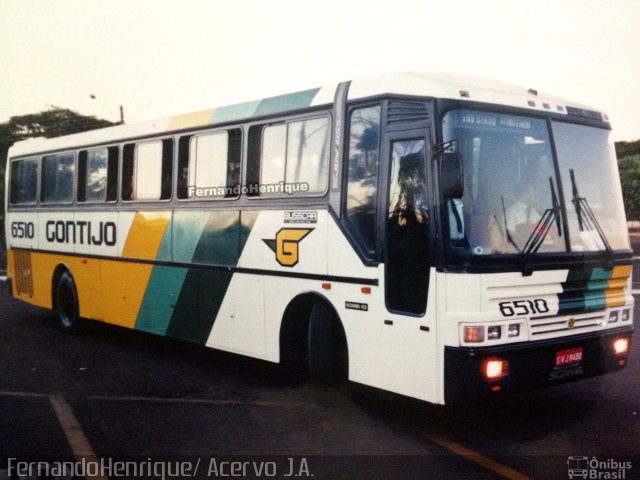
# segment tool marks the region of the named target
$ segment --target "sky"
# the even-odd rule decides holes
[[[119,106],[123,105],[127,124],[326,85],[385,72],[414,70],[468,74],[510,82],[589,105],[607,112],[612,122],[614,140],[640,140],[640,0],[437,0],[324,0],[315,2],[299,0],[100,0],[0,0],[0,123],[12,116],[33,113],[57,106],[115,121],[119,120]]]

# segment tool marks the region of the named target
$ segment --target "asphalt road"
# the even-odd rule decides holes
[[[567,458],[573,456],[633,462],[623,478],[640,478],[640,346],[635,342],[628,367],[619,373],[506,398],[489,404],[440,407],[405,398],[366,391],[353,397],[343,391],[318,397],[309,385],[290,386],[279,366],[158,337],[91,322],[75,335],[59,331],[47,312],[13,300],[2,287],[0,295],[0,452],[4,457],[36,455],[52,459],[62,455],[77,458],[124,458],[132,455],[162,461],[180,456],[192,463],[201,457],[211,466],[211,459],[265,462],[276,461],[278,479],[289,473],[288,458],[294,457],[295,473],[314,475],[315,479],[334,478],[486,478],[537,479],[568,478]],[[199,479],[212,472],[200,465]]]

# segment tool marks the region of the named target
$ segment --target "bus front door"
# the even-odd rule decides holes
[[[386,303],[388,311],[413,315],[423,315],[426,310],[429,275],[430,256],[429,247],[429,223],[427,179],[428,134],[426,130],[390,133],[386,135],[386,143],[385,155],[388,162],[388,190],[387,203],[381,210],[385,215],[384,221],[386,230],[385,251],[385,295]]]

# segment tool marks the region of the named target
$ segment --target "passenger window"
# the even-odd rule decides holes
[[[286,138],[287,128],[285,124],[266,127],[263,134],[262,152],[261,173],[260,185],[273,185],[285,179]]]
[[[124,200],[166,200],[171,198],[171,190],[173,143],[171,139],[166,139],[135,144],[125,145],[123,163],[123,175],[122,196]]]
[[[96,202],[115,201],[117,196],[118,147],[110,147],[86,151],[86,150],[79,152],[78,169],[78,202]]]
[[[30,158],[11,162],[10,176],[11,180],[10,185],[10,204],[32,204],[36,202],[37,198],[38,161],[36,158]]]
[[[308,184],[308,193],[315,194],[324,193],[327,187],[328,173],[327,139],[328,133],[328,119],[324,117],[298,122],[290,123],[288,131],[286,177],[287,183],[293,183]]]
[[[354,110],[351,114],[349,129],[349,151],[345,206],[346,210],[346,216],[370,254],[375,253],[376,241],[376,219],[378,187],[379,149],[381,107],[377,105]]]
[[[73,154],[57,154],[43,157],[42,172],[42,176],[41,199],[43,203],[69,203],[73,202],[74,183],[75,171],[75,163]]]
[[[248,196],[257,195],[270,197],[292,195],[321,195],[326,192],[328,184],[328,146],[329,120],[327,116],[317,118],[273,125],[252,127],[250,131],[249,162],[247,174]]]
[[[236,128],[231,130],[184,137],[180,139],[178,195],[182,199],[205,199],[214,200],[224,198],[233,198],[239,195],[241,143],[241,130]]]

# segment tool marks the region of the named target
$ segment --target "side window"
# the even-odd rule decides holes
[[[313,195],[321,195],[326,192],[328,184],[328,148],[329,118],[325,116],[306,120],[299,120],[281,124],[252,127],[249,133],[249,161],[247,173],[248,194],[273,197],[292,194]]]
[[[58,154],[43,157],[42,172],[41,201],[44,203],[69,203],[73,202],[74,183],[75,171],[75,162],[73,154]]]
[[[118,149],[118,147],[111,147],[92,150],[84,150],[79,153],[78,168],[78,192],[77,194],[79,202],[96,202],[115,201],[117,196]]]
[[[178,197],[182,199],[207,199],[214,200],[224,198],[236,198],[239,194],[239,182],[241,147],[241,130],[236,128],[231,130],[188,136],[180,138],[178,192]]]
[[[11,204],[35,204],[37,199],[38,160],[35,157],[11,162],[10,173],[10,195],[9,200]]]
[[[281,181],[285,181],[285,169],[287,129],[286,124],[267,126],[263,132],[260,177],[260,185],[274,185]]]
[[[290,123],[288,127],[286,177],[287,183],[299,183],[308,185],[308,193],[319,194],[326,192],[328,177],[328,160],[327,141],[329,123],[327,117]]]
[[[377,105],[368,107],[355,109],[351,113],[349,121],[349,150],[345,208],[347,218],[358,234],[364,245],[369,253],[375,253],[376,237],[376,209],[378,190],[378,180],[381,106]]]
[[[173,153],[173,140],[165,139],[125,145],[123,156],[123,175],[122,196],[124,201],[139,200],[147,201],[158,200],[166,200],[171,198],[172,161]]]

